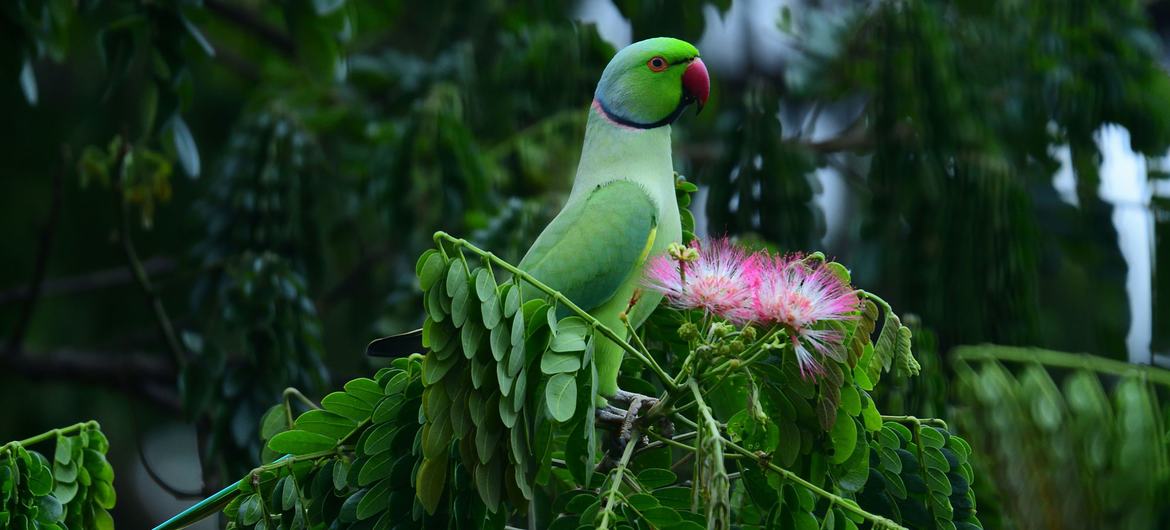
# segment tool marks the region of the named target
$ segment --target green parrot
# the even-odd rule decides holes
[[[572,190],[562,210],[540,234],[518,267],[562,294],[621,336],[627,332],[620,315],[625,312],[633,327],[638,327],[661,301],[661,293],[643,292],[630,307],[648,257],[664,252],[671,243],[681,242],[681,227],[676,198],[671,151],[671,125],[692,102],[701,109],[708,99],[710,82],[707,71],[696,47],[682,40],[662,37],[635,42],[618,52],[605,68],[590,106],[582,152]],[[594,351],[601,398],[626,403],[636,396],[619,390],[616,382],[624,352],[609,339],[599,338]],[[375,340],[366,348],[369,356],[396,357],[420,350],[421,329]],[[527,299],[544,295],[529,284],[523,296]]]
[[[650,38],[630,45],[615,55],[603,72],[590,108],[581,156],[573,186],[565,206],[536,239],[518,267],[562,294],[623,337],[627,330],[620,317],[624,313],[636,329],[661,301],[661,293],[642,292],[632,304],[648,256],[664,253],[670,244],[682,241],[671,153],[671,124],[692,103],[705,104],[709,93],[709,76],[695,46],[674,38]],[[619,390],[617,381],[624,350],[608,339],[598,336],[594,352],[600,397],[627,403],[633,395]],[[525,299],[542,295],[529,286]]]

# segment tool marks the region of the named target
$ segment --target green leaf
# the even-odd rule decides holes
[[[59,500],[62,504],[67,504],[73,500],[79,488],[78,484],[75,482],[65,482],[57,481],[53,491],[53,496]]]
[[[481,315],[484,326],[489,329],[494,330],[500,327],[499,325],[503,320],[503,312],[500,306],[500,302],[494,291],[489,298],[481,303]]]
[[[171,140],[181,166],[189,177],[198,177],[201,169],[200,156],[192,134],[181,115],[175,114],[170,121]]]
[[[286,511],[291,510],[295,505],[298,499],[297,492],[297,486],[294,477],[291,475],[282,479],[281,494],[281,505],[283,510]]]
[[[563,423],[572,418],[576,408],[577,396],[576,380],[572,375],[563,373],[552,376],[547,383],[545,392],[546,406],[550,415],[555,421]]]
[[[490,340],[493,359],[497,362],[502,361],[510,349],[511,345],[510,327],[500,325],[492,329],[490,336]]]
[[[250,495],[240,504],[238,512],[238,520],[245,525],[254,525],[262,517],[262,511],[259,497],[255,494]]]
[[[40,511],[38,519],[42,522],[50,522],[63,521],[65,515],[63,507],[61,502],[52,495],[37,498],[37,505]],[[46,526],[42,524],[40,529],[44,530]]]
[[[116,503],[116,492],[110,483],[102,481],[95,481],[91,489],[92,498],[96,501],[99,506],[106,509],[112,509]]]
[[[29,492],[34,496],[42,496],[47,495],[53,490],[53,479],[51,470],[44,464],[38,461],[29,466],[29,473],[26,479]]]
[[[419,279],[419,287],[428,292],[433,286],[442,277],[447,265],[442,256],[437,250],[432,249],[425,252],[419,260],[422,264],[421,268],[417,268]]]
[[[345,383],[344,388],[347,393],[363,401],[370,406],[371,410],[382,399],[384,395],[382,387],[376,382],[368,378],[357,378]]]
[[[398,432],[399,424],[391,421],[386,423],[378,424],[370,433],[363,446],[363,449],[366,455],[371,456],[386,452],[391,448],[394,435]]]
[[[348,496],[341,507],[338,517],[338,521],[345,523],[352,523],[358,521],[357,511],[360,504],[368,491],[367,489],[361,489]]]
[[[638,481],[644,488],[655,489],[671,485],[677,481],[677,476],[669,470],[665,469],[651,468],[653,469],[647,469],[638,474]],[[655,496],[662,499],[656,492]]]
[[[38,101],[38,90],[36,78],[31,59],[26,56],[23,61],[19,76],[19,82],[23,95],[30,106],[36,106]]]
[[[645,519],[656,527],[663,528],[672,527],[682,521],[682,517],[674,510],[668,507],[658,506],[659,507],[648,508],[644,510],[639,510]]]
[[[441,359],[432,353],[427,355],[424,359],[423,366],[423,382],[427,385],[434,385],[441,381],[451,369],[460,360],[459,356],[453,355]]]
[[[357,507],[356,516],[358,520],[364,520],[372,517],[382,512],[388,507],[390,500],[390,493],[394,486],[393,481],[388,478],[383,480],[369,490],[367,494],[362,498]]]
[[[268,444],[269,449],[277,453],[284,453],[296,455],[300,455],[329,450],[335,447],[337,440],[321,434],[299,430],[293,430],[280,433],[273,437]]]
[[[344,392],[332,392],[324,397],[321,401],[321,404],[324,409],[335,413],[357,422],[363,421],[369,418],[373,409],[373,405]]]
[[[541,372],[548,375],[570,372],[576,372],[581,366],[581,360],[578,355],[572,354],[555,353],[550,351],[544,353],[541,359]]]
[[[840,403],[840,407],[851,416],[856,416],[861,413],[862,407],[860,396],[856,388],[850,384],[842,385],[840,392],[841,398]]]
[[[586,345],[585,340],[588,330],[588,326],[584,320],[579,317],[571,316],[561,320],[557,326],[557,333],[552,339],[550,346],[551,350],[557,352],[572,352],[583,351]]]
[[[513,285],[507,286],[507,294],[505,295],[504,314],[505,317],[512,318],[517,312],[521,304],[519,289]]]
[[[461,332],[461,340],[463,348],[463,354],[465,358],[470,359],[476,355],[482,340],[485,329],[476,323],[468,320]]]
[[[358,426],[356,422],[339,414],[325,410],[315,409],[303,413],[295,420],[294,425],[296,429],[324,435],[335,441],[339,441],[353,431]]]
[[[448,459],[444,456],[436,459],[425,459],[419,467],[416,483],[416,495],[428,514],[434,514],[442,497],[446,482]]]
[[[852,454],[856,446],[857,434],[857,428],[854,418],[848,415],[839,414],[830,432],[830,437],[833,443],[833,453],[830,459],[831,464],[840,464],[845,462]]]
[[[54,459],[57,463],[64,464],[70,464],[73,447],[73,438],[58,435],[56,439],[57,442],[54,455]]]
[[[495,295],[496,291],[496,285],[492,274],[485,268],[480,268],[475,277],[476,293],[480,302],[485,302]]]
[[[270,439],[278,433],[288,429],[287,418],[285,412],[285,408],[283,404],[277,404],[268,409],[261,419],[260,432],[260,436],[262,440],[266,440]]]

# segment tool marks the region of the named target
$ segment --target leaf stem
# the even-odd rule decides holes
[[[763,457],[744,448],[724,438],[724,444],[734,451],[750,459],[756,460],[757,464],[778,474],[785,479],[796,483],[818,495],[826,499],[833,505],[839,506],[852,512],[872,522],[875,528],[881,528],[906,529],[893,521],[866,511],[847,499],[829,492],[804,479],[795,473],[775,465]]]
[[[1002,361],[1026,363],[1037,363],[1047,366],[1087,370],[1100,373],[1106,373],[1121,376],[1138,376],[1163,386],[1170,387],[1170,371],[1150,366],[1137,365],[1087,354],[1073,354],[1035,348],[1028,348],[988,345],[982,346],[963,346],[955,348],[954,353],[956,361],[998,360]]]
[[[100,428],[98,422],[91,420],[85,422],[81,422],[65,427],[50,430],[32,437],[22,440],[9,442],[0,447],[0,452],[16,446],[20,446],[25,447],[39,443],[58,436],[68,435],[84,429],[96,429]]]
[[[623,481],[623,477],[626,470],[633,455],[636,445],[635,441],[640,437],[637,427],[631,433],[630,442],[627,443],[622,455],[613,472],[615,474],[611,482],[610,488],[606,495],[606,501],[601,520],[597,528],[603,530],[608,528],[610,515],[613,513],[614,505],[619,492],[619,488]]]
[[[616,334],[613,330],[603,324],[587,312],[582,309],[562,294],[546,285],[527,273],[499,258],[492,253],[479,249],[464,239],[454,237],[442,231],[435,233],[434,238],[437,243],[443,240],[450,242],[457,248],[464,248],[496,264],[512,273],[514,277],[524,280],[549,296],[583,319],[607,338],[652,370],[669,390],[678,390],[679,386],[674,380],[653,358],[645,355]]]
[[[920,418],[912,416],[881,415],[881,420],[886,421],[904,423],[912,425],[919,425],[924,424],[937,426],[945,429],[949,429],[945,421],[939,418]]]

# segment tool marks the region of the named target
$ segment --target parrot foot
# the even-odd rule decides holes
[[[628,399],[628,407],[624,410],[613,405],[607,405],[597,409],[597,420],[617,428],[618,434],[616,446],[618,452],[622,451],[631,440],[636,422],[639,420],[639,412],[643,409],[657,404],[658,400],[637,394],[620,392],[621,397],[616,396],[610,400],[616,402],[623,402]],[[649,443],[649,439],[643,435],[633,442],[644,445]]]
[[[658,403],[658,399],[653,397],[631,392],[625,391],[619,388],[613,396],[609,398],[609,401],[622,405],[631,406],[635,400],[641,401],[643,406],[647,406],[651,407]]]

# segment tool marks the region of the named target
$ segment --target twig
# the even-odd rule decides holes
[[[820,496],[829,500],[831,504],[850,511],[872,522],[875,528],[885,528],[906,529],[893,521],[864,510],[851,501],[822,489],[792,472],[775,465],[760,455],[752,452],[724,438],[723,441],[724,445],[736,452],[756,461],[757,464],[780,475],[785,479],[794,482]]]
[[[24,305],[5,349],[4,355],[13,356],[22,345],[38,301],[41,295],[46,274],[48,261],[52,248],[60,218],[63,190],[63,175],[68,162],[62,162],[62,168],[53,173],[51,199],[48,217],[42,230],[35,262],[32,281],[24,292]]]
[[[881,419],[884,421],[903,423],[914,425],[919,425],[924,424],[937,426],[946,429],[948,428],[946,422],[939,418],[919,418],[911,416],[880,415]]]
[[[120,227],[119,238],[129,266],[137,282],[146,296],[161,332],[178,366],[182,367],[186,365],[186,353],[175,333],[173,325],[138,256],[131,237],[130,210],[122,186],[122,174],[124,170],[124,161],[130,147],[128,143],[123,143],[116,162],[114,174],[118,213],[120,217]]]
[[[615,475],[611,482],[610,488],[606,495],[606,501],[603,509],[602,518],[597,528],[603,530],[609,527],[609,519],[614,509],[619,488],[622,483],[623,476],[628,466],[633,454],[636,443],[627,443],[622,455],[614,471]],[[637,439],[638,433],[637,428],[633,432],[633,439]]]
[[[122,354],[107,352],[91,352],[65,349],[42,354],[33,355],[22,350],[12,357],[0,358],[0,372],[20,375],[27,380],[65,380],[108,387],[133,395],[137,395],[154,404],[176,414],[183,410],[178,396],[174,394],[173,387],[176,375],[174,367],[160,356],[145,354]]]
[[[41,287],[40,296],[45,297],[65,295],[125,285],[135,282],[134,274],[123,266],[109,269],[103,269],[74,276],[46,279]],[[161,256],[155,256],[142,261],[143,269],[150,275],[164,274],[173,271],[176,267],[175,261],[170,258]],[[34,287],[34,283],[0,291],[0,305],[24,299]]]
[[[651,357],[647,357],[610,329],[559,292],[555,290],[523,271],[499,258],[492,253],[480,249],[463,239],[454,237],[444,232],[435,232],[434,239],[437,244],[442,240],[454,245],[458,249],[466,249],[496,264],[512,273],[515,277],[527,282],[551,297],[590,324],[593,328],[612,341],[632,356],[654,371],[668,390],[675,391],[680,387],[668,373]]]
[[[72,434],[73,432],[85,429],[96,429],[100,428],[98,422],[91,420],[89,421],[77,423],[66,427],[53,429],[29,438],[17,441],[12,441],[0,446],[0,453],[16,446],[27,447],[59,436]]]
[[[375,249],[364,256],[345,276],[341,281],[324,292],[316,302],[318,312],[322,313],[353,292],[367,287],[362,278],[376,265],[392,255],[395,249],[388,245],[383,247]]]
[[[208,11],[217,15],[246,30],[268,43],[279,52],[288,58],[293,58],[296,54],[296,45],[293,39],[277,28],[266,21],[256,13],[233,3],[220,0],[204,0],[204,5]]]
[[[1086,354],[1072,354],[1041,349],[988,345],[980,346],[964,346],[955,348],[953,354],[956,362],[995,360],[1026,363],[1036,363],[1047,366],[1064,368],[1081,369],[1120,376],[1135,376],[1163,386],[1170,386],[1170,371],[1154,367],[1127,363]]]

